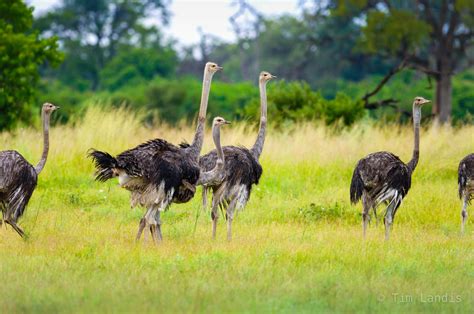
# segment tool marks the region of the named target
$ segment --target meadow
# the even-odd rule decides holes
[[[106,111],[91,107],[82,119],[52,129],[50,156],[25,214],[19,223],[29,236],[24,241],[10,228],[0,228],[0,312],[80,313],[118,312],[401,312],[473,313],[474,307],[474,210],[471,205],[465,235],[460,235],[460,217],[461,203],[457,196],[457,169],[459,161],[474,150],[474,125],[459,128],[427,126],[422,129],[420,162],[414,174],[411,190],[397,213],[390,241],[385,243],[383,224],[371,220],[366,241],[362,240],[361,205],[352,206],[349,201],[349,188],[352,172],[357,160],[371,152],[389,149],[407,162],[411,157],[413,135],[411,126],[383,125],[364,120],[349,129],[336,130],[320,125],[307,123],[269,131],[262,158],[264,173],[245,210],[238,213],[234,223],[232,243],[226,241],[224,219],[219,220],[217,239],[212,241],[210,214],[201,209],[200,189],[191,203],[174,205],[162,217],[164,242],[158,246],[133,240],[144,209],[130,209],[127,191],[120,189],[114,179],[104,184],[93,182],[93,163],[85,156],[91,146],[115,154],[151,138],[160,137],[175,143],[192,139],[193,128],[184,124],[173,128],[165,125],[143,126],[138,115],[124,109]],[[16,149],[34,164],[40,159],[42,146],[41,133],[39,129],[23,128],[10,133],[0,133],[0,150]],[[254,122],[227,125],[222,131],[223,144],[251,145],[256,135]],[[213,148],[208,126],[203,154]]]

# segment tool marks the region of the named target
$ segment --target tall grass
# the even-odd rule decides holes
[[[192,139],[194,128],[186,125],[176,128],[160,125],[148,129],[140,123],[140,115],[124,109],[107,110],[91,107],[80,121],[51,129],[50,157],[26,212],[20,223],[30,237],[23,241],[10,229],[0,229],[1,312],[177,312],[315,312],[319,311],[356,312],[473,312],[474,252],[472,224],[468,224],[465,236],[459,234],[461,204],[457,197],[457,166],[462,157],[474,151],[474,125],[459,128],[441,127],[425,127],[421,132],[421,158],[413,178],[412,188],[397,214],[391,241],[383,242],[383,227],[372,222],[366,242],[361,239],[360,206],[349,205],[349,188],[352,171],[358,159],[371,152],[383,150],[392,151],[406,161],[411,158],[413,136],[411,126],[402,127],[362,124],[337,132],[326,127],[308,123],[281,130],[269,130],[262,158],[264,174],[247,207],[235,220],[234,239],[230,244],[225,239],[225,224],[220,221],[217,241],[210,240],[210,217],[200,210],[200,192],[190,203],[172,206],[163,216],[164,243],[157,248],[151,244],[134,244],[134,235],[143,210],[129,208],[128,194],[113,181],[102,184],[93,181],[93,165],[86,157],[87,150],[92,147],[116,154],[151,138],[160,137],[175,143]],[[33,129],[20,129],[12,133],[0,133],[0,149],[16,149],[34,164],[40,158],[42,146],[41,131]],[[221,130],[224,144],[252,145],[255,138],[255,125],[234,124]],[[208,128],[203,153],[213,148]]]

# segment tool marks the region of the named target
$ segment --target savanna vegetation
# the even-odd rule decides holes
[[[176,143],[191,138],[194,131],[190,126],[171,127],[158,124],[149,129],[140,122],[143,117],[125,109],[115,110],[90,107],[81,119],[52,129],[50,157],[25,215],[20,222],[29,236],[24,241],[10,228],[0,230],[0,270],[3,276],[0,308],[2,312],[95,312],[117,311],[130,312],[150,311],[171,312],[329,312],[444,312],[471,313],[474,306],[472,289],[474,250],[471,218],[462,237],[459,232],[461,204],[457,196],[457,166],[460,159],[474,150],[472,125],[460,127],[424,127],[421,132],[421,159],[413,179],[413,186],[397,214],[391,240],[385,243],[383,225],[371,221],[366,242],[362,240],[360,205],[353,207],[349,202],[350,179],[355,162],[367,153],[379,150],[391,150],[406,160],[411,156],[412,131],[411,127],[378,126],[366,121],[346,130],[334,130],[321,124],[306,123],[277,130],[270,130],[263,155],[264,174],[245,210],[236,216],[233,242],[226,242],[224,221],[220,219],[217,240],[212,241],[210,214],[202,211],[199,196],[186,204],[174,205],[163,216],[164,242],[158,247],[150,243],[135,243],[134,238],[143,209],[130,210],[127,191],[119,188],[114,180],[104,183],[93,182],[93,165],[85,156],[90,146],[116,153],[154,137],[164,137]],[[40,134],[36,129],[22,128],[10,133],[0,133],[0,147],[17,148],[33,164],[41,154]],[[256,134],[252,123],[237,123],[223,129],[222,139],[224,143],[251,145]],[[211,137],[207,134],[203,153],[212,149]]]

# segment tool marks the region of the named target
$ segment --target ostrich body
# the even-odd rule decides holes
[[[414,146],[412,159],[406,164],[401,161],[397,156],[389,152],[378,152],[370,154],[366,157],[360,160],[354,170],[350,190],[350,195],[351,203],[355,204],[362,199],[363,209],[363,234],[365,239],[367,225],[369,220],[370,210],[372,208],[376,217],[376,208],[383,203],[388,204],[384,218],[385,230],[385,239],[388,240],[391,226],[396,212],[411,186],[411,177],[417,165],[419,157],[419,132],[421,116],[421,107],[430,101],[420,97],[416,97],[413,104],[414,142]]]
[[[139,240],[145,227],[149,227],[154,241],[162,241],[160,213],[168,208],[171,203],[186,203],[195,195],[195,186],[198,180],[200,172],[198,161],[203,142],[204,131],[209,93],[213,74],[222,69],[215,63],[208,62],[205,67],[204,72],[201,101],[197,127],[192,145],[184,144],[176,146],[162,139],[153,139],[134,148],[126,151],[114,157],[107,153],[91,149],[89,156],[93,158],[96,168],[96,180],[105,181],[114,177],[118,177],[119,185],[131,192],[131,207],[139,205],[143,206],[148,209],[140,222],[136,239]]]
[[[42,156],[36,167],[30,164],[21,154],[16,151],[10,150],[0,152],[0,207],[3,217],[3,222],[10,225],[22,237],[24,237],[24,232],[17,224],[18,219],[22,216],[31,197],[36,187],[38,176],[45,166],[48,155],[49,147],[49,136],[50,116],[58,107],[46,102],[42,107],[42,114],[43,136],[44,143]]]
[[[218,211],[219,207],[226,211],[227,227],[227,239],[231,241],[232,235],[232,223],[234,216],[235,209],[239,209],[244,208],[250,197],[252,186],[258,183],[262,173],[262,168],[259,162],[259,158],[262,152],[265,138],[267,115],[266,83],[270,80],[276,77],[267,72],[261,72],[259,78],[259,84],[261,104],[261,114],[259,132],[254,146],[250,149],[244,147],[228,146],[223,147],[223,155],[225,159],[224,176],[219,182],[214,182],[203,184],[203,206],[206,207],[207,197],[207,191],[212,189],[212,208],[211,212],[212,224],[212,237],[215,238],[218,218]],[[201,157],[199,163],[203,171],[209,171],[216,166],[218,159],[218,151],[214,150],[209,153]]]
[[[470,154],[463,159],[462,159],[459,165],[458,172],[458,178],[459,196],[463,202],[463,206],[461,214],[462,219],[461,228],[461,232],[464,232],[464,229],[468,214],[467,211],[467,207],[474,198],[474,154]]]

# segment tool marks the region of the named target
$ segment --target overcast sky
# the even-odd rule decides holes
[[[203,32],[215,35],[226,41],[233,41],[235,38],[229,21],[229,17],[236,12],[237,8],[231,5],[232,0],[208,0],[204,1],[194,0],[172,0],[170,10],[172,14],[171,23],[163,32],[177,39],[182,44],[190,44],[198,42],[200,37],[197,28],[201,28]],[[248,2],[267,17],[289,13],[296,13],[298,0],[249,0]],[[34,15],[36,15],[49,9],[60,2],[59,0],[27,0],[26,2],[35,7]]]

